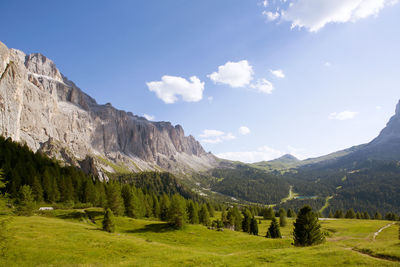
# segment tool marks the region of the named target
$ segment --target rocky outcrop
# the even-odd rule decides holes
[[[204,170],[217,166],[216,159],[212,154],[206,153],[200,144],[191,136],[185,136],[183,128],[179,125],[174,126],[167,122],[151,122],[142,117],[136,116],[131,113],[116,109],[110,104],[100,105],[94,99],[87,95],[72,82],[63,76],[51,60],[38,53],[27,55],[18,50],[8,48],[0,41],[0,134],[6,137],[10,137],[14,140],[24,142],[34,151],[40,150],[69,164],[79,165],[83,163],[92,173],[94,166],[99,170],[115,171],[123,169],[127,171],[156,170],[167,170],[176,173],[185,173]],[[93,162],[86,158],[92,158]]]

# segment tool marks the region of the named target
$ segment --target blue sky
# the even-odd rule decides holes
[[[303,158],[317,156],[369,141],[377,135],[393,113],[400,96],[400,4],[393,0],[264,0],[143,1],[35,1],[3,0],[1,9],[3,25],[0,29],[0,40],[9,47],[20,49],[27,53],[40,52],[54,61],[63,74],[73,81],[84,91],[101,103],[111,102],[115,107],[141,115],[147,114],[157,121],[162,120],[183,125],[186,134],[190,134],[200,141],[206,150],[222,157],[250,162],[271,159],[287,153]]]

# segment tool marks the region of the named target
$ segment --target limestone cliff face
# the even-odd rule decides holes
[[[27,55],[18,50],[8,48],[0,41],[0,134],[18,141],[26,142],[29,147],[34,151],[40,150],[70,164],[95,167],[99,170],[115,171],[123,169],[135,171],[146,170],[166,170],[178,173],[186,173],[194,171],[206,170],[217,165],[215,157],[211,153],[206,153],[200,144],[191,136],[185,136],[183,129],[180,125],[173,126],[168,122],[151,122],[142,117],[136,116],[129,112],[118,110],[110,104],[100,105],[92,98],[84,93],[71,81],[62,75],[51,60],[38,53]],[[87,157],[94,159],[93,164],[87,164]]]

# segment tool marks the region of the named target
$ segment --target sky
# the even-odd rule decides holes
[[[186,135],[193,135],[209,151],[222,158],[251,162],[268,160],[290,153],[301,159],[319,156],[370,141],[377,136],[394,112],[400,96],[400,0],[204,0],[104,1],[100,0],[40,1],[2,0],[1,10],[3,25],[0,29],[0,40],[10,48],[20,49],[26,53],[40,52],[54,61],[61,72],[101,104],[110,102],[113,106],[156,121],[170,121],[183,126]]]

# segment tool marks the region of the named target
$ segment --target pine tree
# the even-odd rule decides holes
[[[199,213],[199,222],[204,225],[206,226],[210,225],[210,217],[208,209],[206,205],[204,204],[202,204]]]
[[[242,231],[245,232],[250,233],[250,228],[251,220],[252,216],[250,211],[247,209],[245,209],[242,213],[243,217],[242,224]]]
[[[374,219],[377,220],[382,220],[382,215],[377,211],[374,216]]]
[[[330,211],[328,215],[328,218],[334,218],[334,214],[333,216],[332,211]]]
[[[370,216],[368,212],[363,212],[362,217],[362,219],[370,219]]]
[[[279,225],[275,217],[273,217],[270,225],[267,232],[266,237],[269,238],[280,238],[282,237],[280,231]]]
[[[334,213],[334,218],[344,218],[344,215],[342,210],[336,210],[335,215]]]
[[[323,243],[324,237],[320,230],[320,224],[317,215],[312,210],[310,206],[304,206],[299,212],[296,220],[294,224],[294,246],[310,246],[316,244]]]
[[[291,218],[295,216],[294,212],[290,207],[287,212],[287,217]]]
[[[353,219],[357,216],[356,215],[353,209],[350,209],[346,212],[345,217],[345,218],[349,219]]]
[[[111,209],[109,208],[108,207],[105,213],[104,218],[102,222],[103,230],[104,230],[111,233],[115,231],[115,222],[114,215]]]
[[[160,207],[160,219],[164,221],[167,221],[168,217],[168,211],[170,206],[170,202],[169,197],[165,194],[163,194],[162,198],[161,196]]]
[[[160,205],[157,197],[153,192],[152,196],[153,202],[153,214],[155,218],[159,218],[160,216]]]
[[[128,184],[124,184],[121,190],[121,193],[124,204],[125,210],[125,215],[132,218],[135,218],[135,206],[134,202],[132,189]]]
[[[189,200],[188,203],[188,207],[187,207],[189,223],[194,224],[198,224],[199,222],[199,210],[198,212],[197,207],[192,200]]]
[[[40,182],[38,177],[36,176],[33,177],[32,186],[32,192],[34,196],[35,201],[39,202],[43,201],[43,190]]]
[[[208,201],[206,205],[210,216],[210,217],[214,217],[214,209],[212,205],[211,205]]]
[[[274,216],[275,218],[274,212],[272,208],[273,207],[266,207],[263,212],[263,215],[264,219],[268,220],[273,218]]]
[[[121,195],[120,185],[116,182],[112,182],[110,181],[107,186],[106,190],[107,202],[107,208],[110,208],[113,213],[114,214],[118,216],[123,214],[124,212],[124,206],[123,201]]]
[[[257,235],[258,235],[258,226],[257,221],[255,217],[253,217],[251,218],[250,227],[250,234]]]
[[[284,213],[280,213],[280,218],[279,223],[281,227],[285,227],[287,224],[287,218]]]
[[[5,196],[6,195],[2,194],[2,190],[6,187],[7,182],[5,180],[4,173],[2,169],[0,169],[0,211],[4,208],[5,208],[6,203]]]
[[[228,223],[228,220],[226,210],[224,209],[221,214],[221,220],[224,226],[226,227]]]
[[[18,201],[18,206],[17,211],[18,215],[29,216],[33,214],[35,204],[34,203],[34,198],[32,192],[32,191],[29,185],[23,185],[20,189],[20,195]]]
[[[361,213],[359,212],[357,212],[356,215],[356,219],[361,219],[362,217]]]
[[[172,225],[177,228],[181,228],[184,226],[186,219],[186,205],[184,200],[180,195],[176,194],[172,196],[171,201],[170,207],[169,209],[168,220],[171,224]]]

